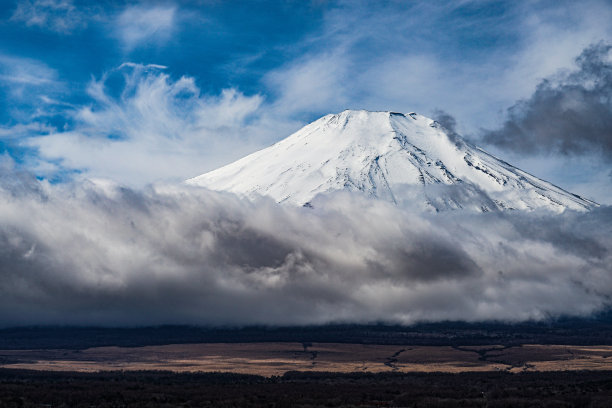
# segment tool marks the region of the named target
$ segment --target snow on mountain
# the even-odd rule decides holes
[[[218,169],[191,179],[187,183],[248,196],[267,195],[282,203],[308,205],[316,195],[339,190],[359,191],[369,196],[404,205],[414,205],[434,211],[463,208],[485,211],[500,209],[514,209],[531,210],[542,208],[560,212],[566,209],[586,210],[598,205],[527,173],[495,157],[455,135],[451,135],[435,121],[414,113],[375,112],[347,110],[338,114],[327,115],[313,122],[280,142]]]

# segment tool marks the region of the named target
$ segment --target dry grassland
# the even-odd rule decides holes
[[[99,347],[81,350],[0,350],[0,367],[40,370],[89,372],[109,370],[166,370],[180,372],[227,372],[253,374],[268,376],[281,375],[288,371],[364,372],[446,372],[505,371],[514,372],[527,371],[612,370],[612,346],[527,345],[514,347],[492,346],[465,347],[365,345],[357,344],[315,343],[306,347],[299,343],[215,343],[211,344],[187,344],[139,347]]]

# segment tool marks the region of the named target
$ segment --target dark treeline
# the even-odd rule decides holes
[[[43,349],[56,348],[79,349],[108,345],[133,347],[138,346],[187,343],[240,342],[325,342],[400,345],[408,344],[415,345],[449,346],[501,344],[510,346],[524,344],[610,345],[612,345],[612,313],[607,313],[588,319],[569,318],[543,322],[528,322],[515,324],[447,322],[420,324],[410,326],[380,325],[339,325],[280,327],[213,328],[186,326],[167,326],[136,328],[47,327],[8,328],[0,330],[0,349]]]
[[[392,373],[376,374],[288,373],[283,376],[268,378],[249,375],[213,373],[125,372],[85,373],[38,372],[0,369],[0,407],[80,406],[97,407],[213,407],[312,407],[316,406],[339,407],[392,406],[421,407],[448,407],[452,406],[483,407],[607,407],[612,399],[612,372],[568,372],[508,374],[503,372],[487,373],[440,374],[404,374]]]

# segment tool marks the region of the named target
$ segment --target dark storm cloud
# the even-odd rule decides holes
[[[343,321],[354,322],[384,321],[409,323],[419,320],[463,319],[468,320],[496,319],[517,321],[563,314],[586,315],[608,306],[612,288],[612,210],[605,207],[584,214],[567,212],[563,215],[515,212],[477,214],[455,211],[427,215],[411,210],[410,202],[397,206],[342,192],[317,201],[313,209],[279,205],[270,200],[244,201],[235,196],[196,188],[165,186],[136,190],[86,182],[78,185],[51,185],[24,174],[0,176],[0,325],[63,324],[137,325],[171,323],[218,324],[305,324]]]
[[[455,117],[443,110],[438,109],[433,112],[433,119],[441,126],[445,129],[447,134],[451,140],[456,142],[461,139],[456,130],[457,123]]]
[[[600,154],[608,160],[612,160],[612,57],[611,53],[612,45],[602,42],[586,48],[576,60],[578,69],[542,81],[529,99],[518,102],[508,110],[508,118],[501,129],[487,132],[484,136],[484,141],[504,148],[526,153],[557,152],[567,155],[575,155],[594,152]]]

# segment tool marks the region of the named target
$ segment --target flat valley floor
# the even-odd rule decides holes
[[[291,371],[349,373],[353,372],[370,373],[396,372],[401,373],[424,373],[507,372],[513,373],[524,372],[577,371],[585,370],[598,371],[612,370],[612,346],[540,345],[503,346],[499,345],[479,346],[415,346],[320,343],[262,342],[258,343],[219,343],[181,344],[137,347],[96,347],[79,350],[73,349],[29,350],[0,350],[0,368],[33,370],[86,372],[109,371],[161,370],[177,372],[220,372],[266,376],[279,376]]]

